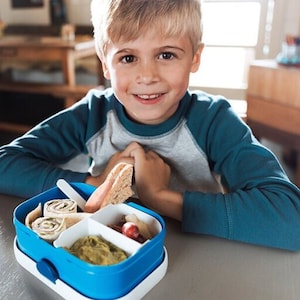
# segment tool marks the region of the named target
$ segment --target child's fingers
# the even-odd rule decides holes
[[[146,154],[142,146],[139,144],[135,142],[133,142],[129,144],[123,152],[124,154],[134,158],[138,156],[139,157],[144,157]]]
[[[162,159],[156,152],[152,151],[148,151],[146,155],[148,158],[157,159],[159,158]]]

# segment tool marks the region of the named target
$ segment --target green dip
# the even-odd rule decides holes
[[[99,236],[91,235],[78,239],[70,248],[66,247],[65,249],[74,255],[82,260],[92,264],[99,265],[111,265],[119,263],[127,258],[127,254],[123,250],[106,240]]]

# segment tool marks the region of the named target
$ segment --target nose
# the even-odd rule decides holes
[[[138,83],[149,84],[156,82],[159,80],[158,70],[156,64],[155,66],[155,62],[145,62],[138,65],[137,81]]]

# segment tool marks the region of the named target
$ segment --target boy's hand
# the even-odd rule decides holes
[[[150,208],[166,216],[168,216],[181,221],[182,213],[182,204],[183,198],[182,194],[169,189],[169,183],[171,171],[170,166],[156,153],[152,151],[145,151],[142,146],[135,142],[131,142],[123,151],[115,153],[111,158],[102,174],[96,177],[88,176],[85,182],[92,185],[97,186],[101,185],[105,180],[108,174],[117,163],[123,161],[134,164],[134,176],[137,194],[141,202]]]
[[[97,187],[103,183],[108,175],[115,165],[119,163],[120,162],[125,162],[129,163],[134,164],[134,158],[129,155],[130,154],[130,150],[128,150],[129,145],[124,151],[116,152],[110,159],[104,170],[100,175],[95,177],[93,176],[88,176],[85,181],[85,183],[92,185]]]
[[[142,147],[137,147],[132,153],[134,158],[135,181],[137,192],[142,201],[147,202],[153,201],[161,191],[168,189],[170,176],[171,171],[169,165],[167,165],[159,155],[152,151],[145,152]]]
[[[181,221],[182,211],[182,204],[183,198],[182,194],[169,189],[169,184],[171,172],[170,166],[156,153],[152,151],[145,151],[138,143],[131,143],[128,147],[130,154],[134,159],[134,169],[136,189],[140,201],[150,208],[153,209],[162,214],[176,219]]]

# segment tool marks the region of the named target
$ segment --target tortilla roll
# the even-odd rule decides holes
[[[61,218],[65,218],[66,228],[68,228],[76,223],[89,216],[91,215],[88,213],[77,212],[77,204],[74,200],[70,199],[52,199],[54,200],[47,201],[44,205],[43,213],[44,217]]]
[[[30,228],[31,228],[31,225],[33,221],[37,219],[37,218],[42,216],[42,206],[40,202],[39,205],[33,210],[26,215],[25,221],[25,225]]]
[[[55,199],[48,201],[44,204],[43,213],[44,216],[55,217],[63,217],[71,213],[77,213],[77,204],[74,200],[70,199]]]
[[[57,239],[60,234],[66,229],[66,223],[64,218],[41,217],[39,217],[32,222],[31,226],[32,230],[38,234],[41,238],[49,242],[52,242]]]

